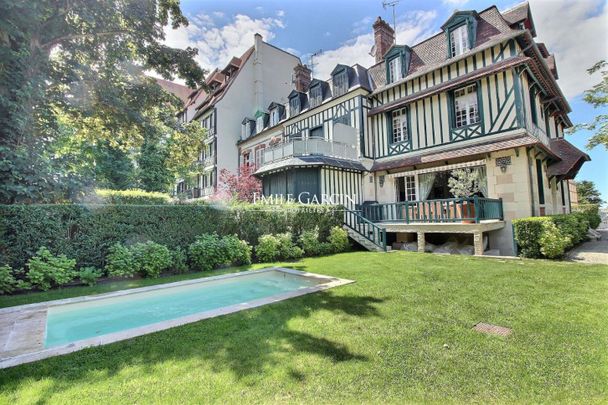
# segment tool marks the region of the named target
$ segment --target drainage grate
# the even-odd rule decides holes
[[[512,329],[500,326],[490,324],[482,323],[478,323],[472,328],[476,331],[493,335],[504,336],[508,336],[512,333]]]

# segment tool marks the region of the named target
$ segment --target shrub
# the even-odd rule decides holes
[[[269,234],[261,236],[256,247],[256,255],[259,260],[263,262],[270,262],[278,260],[291,260],[303,257],[304,251],[293,243],[292,234],[288,232],[274,235]]]
[[[36,255],[29,260],[27,265],[29,270],[27,274],[27,278],[32,285],[46,291],[53,285],[63,285],[68,283],[74,279],[76,275],[75,271],[76,261],[73,259],[69,259],[64,255],[55,256],[44,246],[37,251]]]
[[[251,257],[252,249],[250,245],[245,241],[240,239],[235,235],[229,235],[222,238],[222,242],[224,253],[228,259],[231,264],[238,265],[246,265],[251,264]]]
[[[171,201],[171,197],[169,194],[158,192],[150,192],[139,189],[122,190],[102,189],[96,189],[95,193],[97,197],[101,198],[104,203],[109,204],[122,204],[143,205],[147,205],[154,204],[152,205],[169,204]]]
[[[518,244],[520,256],[534,258],[544,257],[553,258],[561,256],[565,251],[586,239],[589,225],[588,215],[584,213],[578,212],[577,213],[565,214],[541,217],[521,218],[513,221],[514,233],[514,237]],[[558,242],[556,238],[560,239]]]
[[[103,275],[102,270],[96,268],[91,266],[81,268],[78,274],[80,281],[84,284],[88,286],[92,286],[96,284],[98,279]]]
[[[108,275],[112,277],[132,277],[137,271],[132,252],[126,247],[119,243],[115,243],[109,250],[109,252],[106,258],[106,264],[105,269]]]
[[[299,242],[304,251],[307,256],[315,256],[321,254],[321,244],[319,240],[319,235],[318,228],[311,230],[307,230],[303,231],[299,238]]]
[[[130,248],[135,266],[135,267],[144,277],[157,278],[160,274],[162,272],[170,268],[173,257],[170,250],[166,246],[150,241],[143,243],[137,243]]]
[[[259,261],[264,262],[273,262],[279,258],[279,254],[280,242],[278,238],[270,234],[262,235],[259,239],[258,244],[255,249],[256,255]]]
[[[172,271],[178,274],[184,273],[188,271],[187,260],[187,254],[185,250],[179,247],[172,252],[173,262],[171,268]]]
[[[553,222],[547,221],[542,223],[542,233],[539,241],[541,253],[547,258],[552,259],[562,257],[566,249],[571,243],[571,238],[559,229]]]
[[[599,211],[599,204],[583,204],[576,207],[576,212],[582,213],[586,216],[589,223],[589,228],[596,229],[600,225],[601,221],[601,217]]]
[[[198,271],[209,271],[229,261],[229,257],[226,257],[226,254],[224,246],[220,238],[217,234],[204,234],[197,237],[195,242],[190,245],[188,251],[189,260]]]
[[[40,246],[45,246],[54,252],[61,252],[76,260],[79,267],[92,266],[104,269],[109,249],[116,243],[127,245],[137,242],[153,241],[172,248],[180,248],[186,251],[200,234],[236,235],[253,246],[257,245],[259,237],[265,234],[291,232],[295,235],[301,235],[303,231],[318,228],[320,241],[327,240],[331,227],[342,224],[342,213],[331,206],[306,207],[299,205],[291,205],[270,210],[267,206],[246,204],[221,209],[211,205],[186,204],[182,205],[74,205],[66,204],[44,205],[0,205],[0,251],[6,264],[14,268],[21,268]]]
[[[332,251],[336,253],[345,251],[349,249],[350,245],[347,231],[342,228],[337,226],[331,228],[329,238],[328,236],[328,241],[332,247]]]
[[[15,278],[19,275],[23,274],[23,269],[16,270],[12,269],[9,265],[0,266],[0,294],[7,294],[11,293],[16,290],[21,290],[30,289],[31,285],[27,282],[23,280]]]

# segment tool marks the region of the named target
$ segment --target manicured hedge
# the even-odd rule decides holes
[[[517,242],[520,256],[531,258],[559,258],[569,249],[580,243],[586,239],[589,226],[589,213],[577,212],[569,214],[564,214],[540,217],[521,218],[513,221],[514,231],[514,237]]]
[[[174,248],[186,249],[201,234],[236,235],[253,246],[257,245],[259,237],[265,234],[291,232],[296,239],[305,230],[319,229],[319,236],[324,240],[328,237],[331,227],[342,224],[342,213],[330,207],[319,206],[314,208],[300,206],[276,207],[246,205],[222,208],[206,205],[0,205],[0,265],[7,263],[14,268],[21,268],[32,257],[41,246],[46,246],[54,254],[64,254],[68,257],[76,259],[78,266],[92,266],[103,269],[109,248],[116,243],[128,245],[149,240]]]
[[[145,205],[150,204],[154,205],[165,204],[169,204],[172,200],[169,194],[158,192],[150,192],[138,189],[121,190],[103,189],[95,189],[95,195],[100,200],[96,202],[107,204],[124,204]]]

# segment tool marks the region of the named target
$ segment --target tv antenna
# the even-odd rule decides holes
[[[393,19],[393,28],[396,34],[396,7],[396,5],[401,1],[399,0],[383,0],[382,4],[385,11],[388,7],[392,7]],[[396,37],[396,35],[395,34],[395,39]]]
[[[314,76],[314,67],[315,65],[314,58],[322,54],[322,49],[319,49],[319,50],[315,52],[310,55],[310,63],[309,63],[311,71],[311,76]]]

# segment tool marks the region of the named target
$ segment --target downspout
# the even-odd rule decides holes
[[[533,170],[531,167],[530,159],[529,148],[526,148],[527,163],[528,167],[529,181],[530,186],[531,206],[531,216],[535,216],[535,196],[534,189],[533,174]]]

